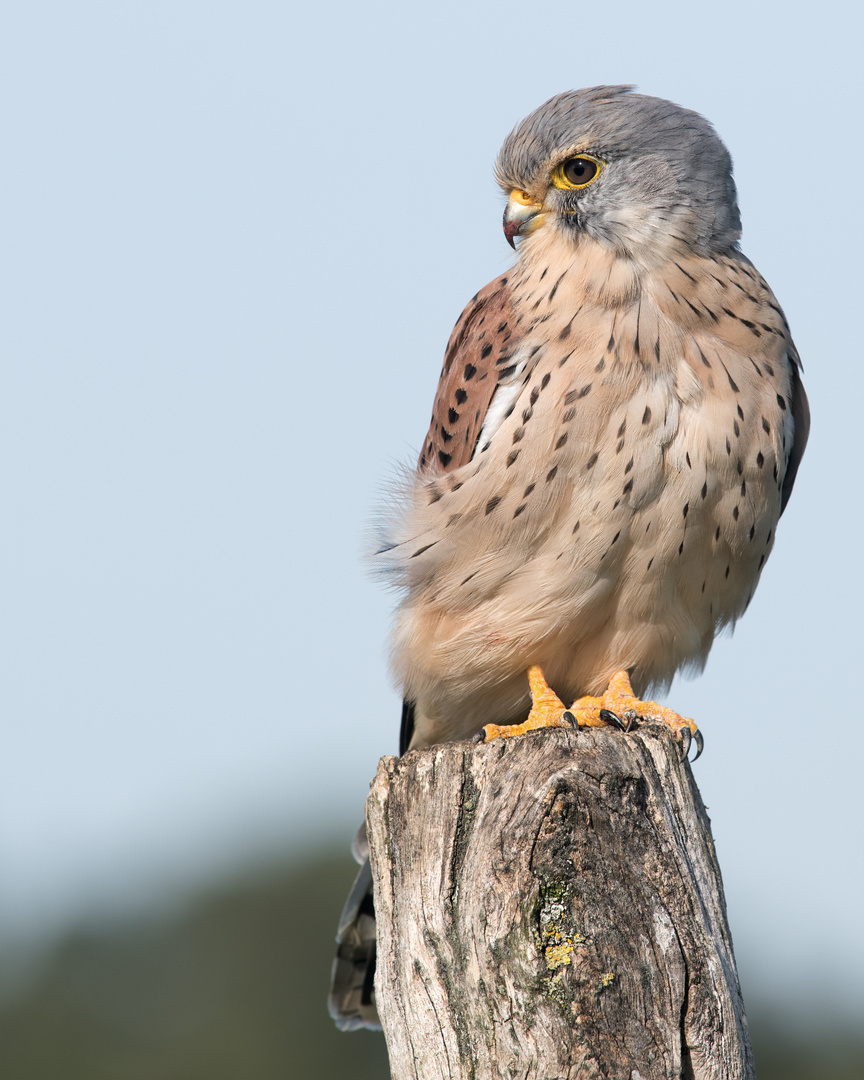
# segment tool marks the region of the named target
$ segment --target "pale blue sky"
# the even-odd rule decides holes
[[[861,710],[857,699],[861,633],[860,480],[862,174],[860,16],[851,4],[674,3],[597,5],[437,4],[413,12],[399,5],[145,2],[19,4],[0,18],[3,363],[0,367],[0,566],[3,756],[0,796],[0,932],[36,936],[85,912],[109,915],[279,845],[314,842],[329,825],[350,835],[379,755],[396,751],[399,705],[386,676],[385,639],[392,599],[366,578],[361,562],[365,529],[399,462],[411,460],[423,436],[447,335],[467,298],[509,264],[491,162],[511,125],[556,91],[623,81],[705,113],[734,155],[744,224],[743,246],[784,304],[802,356],[814,417],[811,445],[759,591],[734,637],[718,641],[702,679],[675,683],[669,703],[701,722],[708,748],[694,770],[711,813],[744,983],[787,1000],[816,983],[823,1007],[862,1008]]]

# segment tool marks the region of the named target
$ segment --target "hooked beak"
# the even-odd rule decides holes
[[[524,236],[542,224],[544,205],[535,203],[527,192],[515,188],[511,193],[503,217],[503,230],[508,243],[515,249],[515,235]]]

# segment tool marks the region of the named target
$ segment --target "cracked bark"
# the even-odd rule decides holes
[[[688,764],[679,762],[677,747],[666,727],[645,725],[627,736],[607,729],[553,730],[483,745],[452,743],[381,760],[367,804],[367,825],[374,878],[378,935],[376,999],[389,1050],[393,1080],[557,1080],[667,1080],[750,1080],[754,1068],[727,921],[721,879],[707,816]]]

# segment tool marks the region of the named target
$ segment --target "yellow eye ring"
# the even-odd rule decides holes
[[[588,154],[578,154],[564,160],[552,171],[551,180],[554,186],[563,190],[577,190],[585,188],[595,181],[606,163]]]

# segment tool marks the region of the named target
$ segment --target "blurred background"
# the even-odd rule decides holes
[[[354,868],[347,851],[379,755],[396,752],[400,704],[386,677],[386,632],[394,600],[365,576],[366,533],[400,463],[412,460],[425,431],[447,335],[468,297],[509,265],[491,163],[511,126],[556,91],[622,81],[705,113],[734,155],[744,226],[743,246],[782,300],[802,356],[814,420],[810,447],[759,591],[735,635],[718,641],[703,677],[675,683],[668,700],[700,723],[708,745],[694,771],[711,814],[761,1078],[837,1080],[864,1076],[864,863],[860,833],[862,730],[857,696],[862,592],[857,403],[864,390],[858,323],[861,287],[861,8],[829,0],[821,5],[652,3],[534,8],[509,2],[294,5],[267,1],[28,2],[0,13],[2,358],[0,369],[0,634],[2,638],[0,821],[0,1070],[10,1080],[387,1077],[382,1037],[335,1032],[324,1009],[333,931]]]

